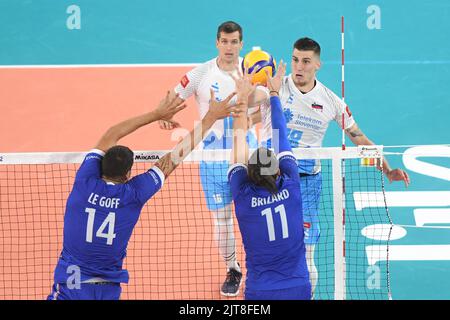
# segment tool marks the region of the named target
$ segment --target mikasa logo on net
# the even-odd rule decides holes
[[[136,154],[134,159],[137,160],[159,160],[160,158],[161,157],[157,154]]]

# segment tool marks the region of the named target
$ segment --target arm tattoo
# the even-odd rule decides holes
[[[363,132],[358,128],[355,129],[351,131],[349,130],[347,131],[353,138],[360,137],[364,136]]]

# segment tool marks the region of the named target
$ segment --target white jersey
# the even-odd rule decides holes
[[[179,94],[180,98],[185,100],[194,94],[199,108],[200,117],[203,118],[208,111],[211,94],[209,89],[213,89],[217,101],[221,101],[228,97],[231,93],[235,91],[235,82],[229,73],[219,68],[217,62],[217,57],[198,66],[190,71],[182,78],[180,82],[175,88],[175,92]],[[216,121],[208,133],[203,141],[203,148],[208,149],[232,149],[232,126],[233,120],[231,116],[226,118]],[[257,147],[257,142],[255,128],[249,130],[248,138],[249,142],[249,147],[253,148]],[[256,112],[255,108],[249,108],[249,113]],[[236,97],[234,97],[231,102],[236,102]],[[243,62],[240,56],[239,65]]]
[[[345,102],[324,85],[317,80],[314,88],[306,94],[302,93],[295,85],[292,79],[291,75],[284,77],[283,83],[280,89],[280,98],[287,124],[287,134],[292,148],[303,147],[321,147],[325,134],[330,122],[335,120],[342,129],[342,115],[344,112],[344,129],[351,127],[355,122]],[[263,145],[271,147],[272,130],[271,125],[270,101],[261,106],[262,122],[262,137]],[[320,163],[317,161],[313,166],[309,165],[309,168],[302,168],[301,163],[299,167],[300,172],[311,173],[316,173],[320,171]]]

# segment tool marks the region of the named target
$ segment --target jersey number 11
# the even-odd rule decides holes
[[[269,241],[274,241],[275,239],[275,234],[273,218],[272,208],[265,208],[261,213],[261,215],[266,217],[267,226],[268,230],[269,237]],[[289,237],[288,226],[285,208],[283,204],[276,207],[275,207],[274,211],[280,215],[282,230],[283,239],[287,238]]]

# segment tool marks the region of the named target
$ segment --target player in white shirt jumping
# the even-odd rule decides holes
[[[218,101],[222,100],[235,90],[235,82],[231,75],[237,76],[237,67],[242,64],[242,59],[239,55],[243,46],[242,35],[242,29],[236,22],[228,21],[223,23],[218,27],[216,45],[218,52],[217,57],[198,66],[183,76],[179,84],[173,90],[180,95],[180,104],[194,94],[198,105],[201,119],[207,113],[209,106],[210,92],[212,88]],[[227,266],[227,277],[221,288],[221,294],[227,296],[236,296],[239,292],[242,276],[241,268],[236,258],[232,209],[231,205],[232,199],[231,191],[227,176],[227,172],[229,165],[228,161],[218,162],[200,162],[200,176],[208,207],[213,212],[215,227],[215,238],[218,243],[219,250]],[[203,149],[207,150],[216,149],[232,149],[232,136],[233,120],[231,116],[215,123],[206,137],[203,141]],[[257,148],[256,132],[253,128],[249,130],[247,138],[250,148]],[[170,129],[177,127],[178,123],[171,121],[160,121],[161,128]]]
[[[345,102],[320,82],[316,79],[316,73],[320,68],[321,64],[320,57],[320,45],[315,41],[309,38],[301,38],[295,42],[292,55],[291,74],[285,77],[279,94],[288,128],[288,137],[292,147],[321,147],[323,139],[329,124],[333,120],[337,122],[340,127],[344,129],[347,135],[355,145],[370,145],[374,144],[359,128]],[[302,193],[304,216],[305,243],[307,247],[307,259],[313,293],[317,284],[318,274],[314,261],[314,249],[319,239],[320,234],[318,214],[322,182],[320,170],[320,160],[299,160],[298,164]],[[267,96],[257,92],[255,96],[256,101],[265,101],[261,108],[262,125],[263,131],[261,139],[265,147],[272,147],[272,138],[270,105],[267,101]],[[391,169],[388,163],[384,158],[383,171],[390,181],[404,181],[407,187],[410,182],[408,174],[400,169]],[[345,118],[342,125],[342,115],[344,111]]]

